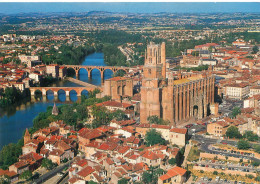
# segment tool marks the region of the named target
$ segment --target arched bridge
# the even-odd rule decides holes
[[[71,91],[76,91],[77,95],[77,96],[81,96],[83,91],[85,90],[88,91],[92,91],[96,89],[98,89],[103,90],[99,87],[95,87],[96,86],[92,87],[30,87],[30,90],[31,96],[34,96],[36,91],[38,91],[42,93],[42,97],[43,96],[47,95],[47,91],[52,91],[54,95],[54,96],[58,96],[58,92],[61,90],[63,90],[65,92],[66,96],[69,96]]]
[[[120,70],[122,70],[126,72],[127,73],[132,68],[127,67],[117,66],[92,66],[76,65],[62,65],[68,69],[71,68],[75,71],[77,78],[79,75],[79,71],[80,69],[84,69],[86,70],[88,74],[88,78],[91,78],[92,76],[92,70],[95,69],[99,70],[101,75],[101,78],[103,81],[104,77],[104,73],[106,70],[110,70],[114,73]]]

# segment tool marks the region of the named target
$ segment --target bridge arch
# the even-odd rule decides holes
[[[126,70],[122,69],[119,69],[115,71],[113,75],[115,77],[119,76],[122,77],[126,74]]]
[[[109,69],[105,69],[103,72],[104,79],[108,79],[112,77],[113,77],[114,73],[114,71],[112,69],[108,68]]]
[[[83,78],[83,80],[87,78],[89,78],[89,70],[88,72],[87,68],[79,68],[78,73],[79,80],[82,80]]]
[[[78,70],[76,68],[72,67],[67,67],[67,76],[71,77],[76,75],[77,77],[78,75]]]
[[[89,91],[85,89],[84,89],[80,92],[81,96],[85,95],[84,96],[88,97]]]
[[[98,68],[91,68],[90,70],[89,68],[88,75],[88,79],[92,79],[93,78],[98,79],[100,77],[102,81],[103,77],[103,71]]]
[[[41,98],[43,95],[42,91],[40,89],[36,89],[33,93],[34,97],[37,98]]]
[[[66,91],[63,89],[59,89],[57,92],[58,97],[59,101],[63,102],[66,101]]]
[[[78,97],[77,98],[78,94],[77,91],[73,89],[72,88],[69,92],[69,96],[70,100],[74,102],[77,101]]]
[[[48,100],[54,100],[54,90],[50,89],[49,88],[46,92],[46,96]]]

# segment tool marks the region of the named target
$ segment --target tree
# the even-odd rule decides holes
[[[32,176],[32,172],[29,170],[27,170],[23,172],[20,176],[22,179],[26,179],[26,180],[31,178]]]
[[[145,171],[142,175],[142,182],[146,184],[148,184],[152,182],[152,174],[147,171]]]
[[[255,179],[255,181],[260,181],[260,176],[257,176]]]
[[[158,177],[164,174],[166,172],[162,169],[151,166],[149,169],[149,171],[145,171],[142,176],[142,182],[146,184],[156,184],[158,180]]]
[[[128,182],[129,181],[125,178],[123,178],[119,180],[118,183],[119,184],[127,184]]]
[[[80,104],[76,106],[76,113],[77,111],[76,115],[78,120],[81,121],[87,118],[88,117],[88,113],[87,109],[85,105]]]
[[[218,175],[218,172],[216,171],[213,172],[214,175]]]
[[[172,165],[175,165],[176,163],[176,159],[174,158],[170,158],[172,159],[169,159],[168,163]]]
[[[169,122],[164,120],[163,119],[158,117],[159,116],[153,115],[155,116],[150,116],[146,119],[148,120],[150,124],[154,124],[165,125],[169,124]]]
[[[252,54],[256,54],[259,50],[258,46],[255,45],[252,49]]]
[[[86,183],[91,184],[97,184],[99,183],[92,181],[94,180],[91,180]]]
[[[238,149],[247,150],[251,147],[248,141],[244,140],[239,140],[241,141],[238,141],[237,145]]]
[[[252,131],[246,131],[243,136],[243,138],[245,138],[249,141],[258,141],[259,139],[258,135],[253,133]]]
[[[254,177],[254,176],[250,174],[245,176],[249,178],[249,179],[253,179]]]
[[[11,143],[3,147],[0,153],[0,164],[2,169],[8,169],[8,167],[18,161],[18,156],[22,154],[22,149],[23,143],[19,144],[20,140],[17,144]]]
[[[164,145],[166,142],[164,138],[162,138],[161,134],[154,129],[152,129],[146,133],[145,140],[147,145],[150,146],[157,144],[159,144]]]
[[[254,167],[258,167],[260,165],[260,161],[253,161],[252,164]]]
[[[55,164],[50,160],[46,158],[45,157],[42,161],[42,162],[41,166],[49,170],[52,170],[55,166]]]
[[[226,136],[229,138],[241,138],[241,135],[237,127],[233,126],[231,126],[227,129],[226,134]]]
[[[240,107],[235,107],[232,109],[231,118],[236,118],[237,115],[241,113],[241,111]]]
[[[254,148],[256,152],[260,154],[260,145],[255,145]]]
[[[116,110],[116,111],[111,114],[113,114],[113,118],[114,118],[118,121],[126,120],[127,118],[126,114],[121,110]]]

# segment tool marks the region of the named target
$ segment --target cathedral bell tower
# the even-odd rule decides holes
[[[142,123],[147,123],[147,117],[155,115],[161,118],[162,118],[162,108],[161,104],[162,94],[162,89],[160,85],[162,81],[166,79],[166,66],[165,49],[165,45],[164,41],[161,45],[150,42],[145,53],[145,63],[143,69],[143,75],[141,91],[140,117],[141,124]]]
[[[31,138],[28,130],[27,127],[25,132],[24,139],[24,145],[31,141]]]

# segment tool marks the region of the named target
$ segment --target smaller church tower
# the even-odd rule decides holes
[[[53,115],[57,116],[59,113],[59,111],[56,105],[56,104],[55,102],[52,110],[52,115]]]
[[[26,131],[24,137],[24,145],[31,141],[31,138],[28,130],[26,127]]]

